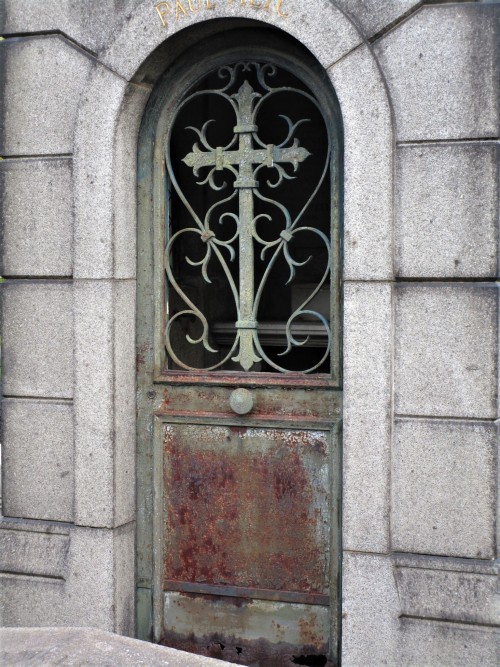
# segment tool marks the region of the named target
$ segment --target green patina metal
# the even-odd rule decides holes
[[[269,145],[264,148],[254,148],[253,135],[258,140],[258,127],[254,122],[256,111],[254,102],[256,98],[266,99],[262,95],[254,91],[246,79],[237,92],[226,99],[236,101],[236,125],[234,129],[235,135],[239,136],[239,150],[225,150],[221,147],[211,148],[204,133],[209,121],[207,121],[201,131],[196,130],[202,143],[210,152],[200,151],[197,145],[193,146],[193,152],[184,157],[184,162],[191,167],[196,175],[202,167],[209,166],[213,168],[204,182],[210,182],[213,188],[212,173],[216,170],[232,169],[236,164],[234,188],[239,189],[239,211],[238,222],[240,269],[240,288],[238,296],[238,318],[237,322],[239,350],[233,360],[239,362],[244,370],[250,370],[254,363],[261,360],[254,350],[254,333],[257,329],[256,312],[256,305],[254,301],[254,262],[253,241],[256,236],[255,225],[256,221],[253,204],[254,190],[259,186],[256,177],[260,165],[280,169],[279,181],[288,174],[280,168],[282,163],[291,163],[295,167],[309,155],[307,150],[297,146],[297,142],[291,147]],[[211,245],[216,243],[216,236],[211,229],[205,228],[202,233],[202,240]],[[294,237],[290,229],[285,229],[281,234],[283,245]],[[232,70],[248,68],[251,64],[241,63],[235,65]],[[291,128],[293,123],[287,119]],[[255,67],[262,67],[256,62]],[[276,91],[268,91],[268,95]],[[208,345],[205,337],[204,344]]]
[[[188,265],[200,267],[201,279],[210,284],[207,266],[215,255],[230,286],[236,309],[235,336],[227,353],[204,369],[212,371],[222,367],[230,359],[246,370],[258,370],[254,365],[263,360],[276,371],[285,372],[290,369],[269,358],[261,342],[258,313],[266,283],[278,260],[283,257],[289,268],[289,276],[282,279],[287,286],[294,280],[297,268],[319,259],[313,253],[304,261],[294,260],[291,242],[308,232],[317,235],[326,250],[323,274],[300,305],[290,313],[284,324],[285,348],[279,355],[284,358],[294,348],[309,344],[309,334],[300,340],[293,329],[305,318],[319,322],[324,332],[324,354],[302,372],[313,372],[322,366],[331,349],[331,317],[313,309],[311,302],[325,286],[331,271],[332,253],[330,234],[314,226],[314,219],[308,225],[300,224],[307,216],[309,207],[328,176],[331,165],[332,151],[328,134],[325,130],[326,151],[321,175],[306,202],[294,217],[285,204],[262,194],[258,179],[262,168],[277,171],[276,181],[267,180],[268,188],[277,189],[284,181],[294,179],[298,168],[311,154],[294,135],[298,127],[310,119],[300,119],[294,123],[288,116],[280,113],[278,118],[288,126],[285,138],[278,144],[266,144],[259,137],[259,114],[271,97],[286,94],[291,101],[296,97],[305,98],[321,111],[321,107],[311,92],[297,87],[271,85],[278,69],[274,64],[245,61],[222,66],[217,70],[218,78],[228,80],[221,88],[190,91],[178,106],[174,119],[182,115],[193,100],[201,103],[208,96],[220,97],[233,109],[235,123],[231,140],[226,146],[211,146],[206,132],[216,119],[208,118],[200,128],[190,126],[185,128],[196,133],[198,140],[182,161],[193,170],[195,177],[204,176],[196,185],[209,187],[215,191],[225,190],[227,183],[217,184],[215,178],[218,172],[228,171],[234,178],[230,195],[219,200],[205,211],[203,218],[197,213],[178,181],[177,168],[172,162],[170,142],[166,149],[166,167],[168,178],[190,216],[191,225],[170,233],[165,253],[165,268],[168,279],[167,290],[172,289],[180,296],[184,307],[168,315],[165,332],[165,343],[168,354],[178,367],[188,370],[197,370],[175,351],[171,341],[171,331],[179,322],[191,316],[202,324],[202,333],[196,337],[186,334],[184,339],[192,345],[202,345],[210,354],[218,352],[209,341],[210,324],[205,313],[186,293],[175,275],[172,256],[179,239],[194,233],[206,247],[202,258],[195,261],[186,256]],[[266,269],[255,290],[255,246],[260,247],[261,258],[268,254],[269,258]],[[263,239],[257,226],[278,218],[282,227],[275,232],[277,238]],[[222,240],[217,232],[217,226],[225,217],[233,219],[236,229],[231,239]],[[236,282],[228,265],[237,255],[239,262],[239,278]],[[266,213],[255,214],[254,200],[270,204]],[[224,208],[237,194],[238,200],[237,214]],[[255,90],[249,80],[249,73],[253,73],[259,90]],[[284,165],[292,165],[292,173],[286,170]],[[334,303],[333,318],[337,314]]]

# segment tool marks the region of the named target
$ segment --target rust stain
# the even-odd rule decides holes
[[[281,623],[280,623],[275,620],[271,621],[271,625],[276,636],[279,642],[283,641],[285,635],[285,631]]]
[[[332,392],[316,392],[315,400],[311,402],[310,391],[306,389],[299,390],[286,387],[277,388],[270,387],[266,388],[251,388],[255,401],[252,417],[271,419],[305,417],[315,419],[329,418],[340,411],[340,402],[338,393]],[[230,408],[229,398],[233,387],[206,387],[198,385],[191,387],[170,385],[168,411],[177,413],[196,416],[214,414],[233,414]]]
[[[149,343],[143,343],[137,347],[136,356],[136,372],[139,373],[142,367],[146,362],[146,355],[150,347]]]
[[[300,641],[305,645],[310,645],[317,646],[322,644],[323,640],[323,636],[320,628],[318,628],[316,614],[311,614],[308,618],[302,617],[299,619],[298,624],[300,636]]]
[[[160,411],[164,411],[167,410],[170,402],[169,390],[165,388],[163,391],[163,399],[160,407]]]
[[[328,558],[323,525],[325,518],[318,509],[318,493],[323,493],[323,505],[328,492],[326,488],[318,490],[318,482],[306,462],[307,456],[315,456],[319,466],[325,462],[326,443],[304,431],[273,431],[235,427],[220,428],[198,426],[185,428],[184,435],[176,437],[184,427],[170,427],[166,429],[164,442],[165,460],[165,517],[166,549],[164,565],[164,579],[200,583],[252,587],[325,594],[328,590]],[[259,448],[251,439],[256,433],[266,441],[266,446]]]
[[[167,375],[161,375],[157,378],[159,382],[168,382],[173,380],[180,384],[204,384],[216,382],[219,385],[224,385],[275,386],[296,386],[312,388],[328,388],[338,386],[331,379],[323,376],[308,375],[303,373],[290,372],[286,374],[268,373],[260,373],[253,377],[249,382],[248,374],[240,371],[209,373],[201,371],[195,373],[182,371],[169,371]]]
[[[252,602],[252,600],[248,598],[227,596],[223,595],[214,595],[212,594],[208,595],[197,593],[181,592],[180,595],[184,598],[193,599],[191,600],[201,599],[208,600],[212,604],[220,603],[226,606],[239,608],[240,609],[248,607]]]
[[[287,665],[302,664],[317,665],[323,667],[335,667],[336,663],[327,657],[329,652],[327,644],[323,643],[320,647],[306,645],[299,647],[291,645],[285,642],[272,643],[263,638],[255,639],[251,641],[232,636],[223,636],[216,633],[197,637],[193,634],[186,636],[170,630],[160,642],[164,645],[188,652],[242,665],[250,665],[254,667],[281,667]],[[306,662],[302,661],[305,657],[310,659]]]

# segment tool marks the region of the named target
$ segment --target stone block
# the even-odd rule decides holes
[[[395,412],[400,415],[419,416],[445,416],[475,418],[495,418],[497,409],[497,359],[498,291],[495,285],[458,283],[448,284],[414,284],[400,284],[397,290],[396,310],[395,373]]]
[[[128,523],[135,515],[135,350],[135,281],[76,280],[75,285],[75,435],[75,523],[82,526],[111,527]]]
[[[76,280],[75,285],[75,471],[75,522],[82,526],[111,527],[130,522],[135,514],[135,329],[133,325],[135,317],[135,281]]]
[[[85,2],[81,3],[70,0],[43,0],[43,7],[31,0],[4,0],[5,5],[0,23],[0,32],[5,35],[60,31],[79,44],[94,52],[98,52],[110,39],[131,10],[140,0],[122,0],[118,3],[114,0],[100,0],[96,3]]]
[[[499,136],[499,64],[497,38],[500,13],[497,5],[464,3],[459,5],[426,6],[386,34],[373,46],[386,78],[395,113],[397,140],[404,141],[438,139],[489,138]]]
[[[364,46],[352,52],[327,71],[329,75],[339,100],[343,118],[345,151],[344,164],[345,179],[344,184],[344,280],[378,280],[391,279],[393,272],[393,221],[392,217],[393,191],[392,125],[390,108],[385,87],[376,63],[368,47]]]
[[[447,667],[478,667],[498,667],[498,628],[441,622],[423,621],[418,619],[402,618],[400,628],[400,648],[398,665],[417,667],[428,667],[432,666]]]
[[[336,0],[336,4],[359,26],[365,37],[370,38],[387,28],[396,21],[421,4],[418,0],[398,0],[396,3],[391,0]]]
[[[113,351],[113,326],[114,318],[113,287],[111,281],[88,281],[76,280],[74,290],[75,330],[75,394],[74,401],[75,423],[75,523],[86,526],[109,527],[113,526],[114,502],[114,467],[113,434],[114,426],[113,403],[114,390]]]
[[[10,627],[14,626],[57,625],[64,623],[66,581],[70,573],[70,526],[28,520],[1,518],[0,523],[0,538],[5,546],[5,552],[2,548],[3,559],[0,568],[0,626]]]
[[[135,500],[135,469],[136,427],[135,420],[136,410],[135,327],[130,325],[135,321],[135,308],[136,284],[134,280],[116,281],[114,285],[114,370],[115,375],[114,386],[114,459],[115,525],[121,525],[134,519],[136,509]]]
[[[397,275],[404,277],[441,277],[448,278],[471,277],[493,277],[497,276],[498,246],[498,146],[480,142],[399,146],[397,151],[396,248]]]
[[[70,577],[68,581],[68,595],[66,615],[73,619],[73,625],[96,627],[125,634],[133,630],[134,589],[135,575],[134,569],[135,535],[135,524],[131,523],[116,529],[100,529],[75,527],[71,534],[70,561]]]
[[[391,346],[392,332],[392,289],[390,284],[346,283],[344,294],[344,400],[343,455],[344,494],[343,501],[343,548],[360,551],[386,552],[389,548],[389,473],[390,463],[392,360]]]
[[[409,566],[400,565],[395,568],[395,574],[401,606],[402,615],[415,618],[452,621],[480,625],[500,625],[500,611],[496,602],[496,595],[498,572],[490,567],[489,573],[470,572],[464,571],[464,566],[459,562],[444,563],[444,559],[439,559],[441,569],[427,569],[425,561],[431,557],[424,557],[418,567],[413,563]]]
[[[3,62],[0,84],[4,92],[0,108],[3,120],[3,131],[0,136],[0,152],[3,156],[62,154],[71,153],[73,149],[73,133],[78,103],[89,72],[91,61],[84,51],[76,47],[59,35],[4,39],[0,44],[0,58]]]
[[[465,558],[493,558],[495,549],[496,457],[497,432],[494,423],[454,420],[398,419],[395,425],[395,440],[393,448],[392,491],[392,547],[396,551],[455,556]]]
[[[125,93],[126,83],[114,73],[101,66],[96,66],[91,75],[87,84],[85,97],[79,110],[75,131],[74,176],[75,206],[74,253],[74,278],[110,278],[113,274],[113,236],[114,222],[113,175],[115,170],[121,167],[115,163],[114,155],[116,123]]]
[[[130,85],[125,93],[117,123],[115,142],[115,168],[113,176],[114,226],[114,277],[120,279],[135,278],[136,274],[137,254],[136,249],[137,227],[137,150],[139,130],[145,106],[150,94],[150,89],[145,86]]]
[[[74,526],[69,527],[69,547],[66,558],[65,579],[52,577],[46,572],[37,576],[27,576],[9,572],[0,572],[0,621],[3,626],[13,627],[89,626],[122,633],[133,631],[134,557],[134,543],[135,527],[132,523],[114,530],[89,528]],[[24,541],[31,544],[32,559],[31,569],[41,569],[44,551],[37,551],[34,545],[40,534],[46,529],[43,524],[35,522],[17,522],[15,530],[24,532]],[[0,530],[12,530],[9,520],[3,520]]]
[[[114,554],[114,587],[115,617],[114,622],[115,630],[129,637],[137,636],[135,631],[136,619],[136,583],[135,570],[136,540],[135,521],[114,530],[114,540],[113,544]]]
[[[43,400],[8,399],[3,401],[3,508],[5,516],[60,521],[73,521],[73,409],[72,404]]]
[[[113,530],[78,527],[71,534],[70,561],[70,577],[68,581],[68,593],[71,593],[71,599],[67,602],[68,611],[74,619],[78,619],[78,625],[101,628],[112,631],[114,627],[114,539]],[[93,573],[99,573],[97,578]]]
[[[399,667],[412,664],[399,662],[397,658],[399,602],[390,557],[371,554],[359,554],[345,552],[343,560],[342,607],[342,657],[341,664],[345,667],[353,667],[383,665],[387,667]]]
[[[0,572],[16,573],[22,575],[30,575],[60,579],[65,579],[67,574],[67,560],[69,545],[69,529],[58,534],[53,527],[46,532],[16,530],[16,525],[12,524],[10,528],[8,522],[4,522],[4,524],[0,529]]]
[[[5,396],[71,398],[73,393],[73,321],[72,284],[64,281],[10,281],[2,286],[2,305],[3,327],[2,352],[3,389]]]
[[[64,616],[66,599],[65,594],[65,581],[58,578],[35,576],[26,576],[17,574],[0,572],[0,627],[58,626],[63,625],[65,621]]]
[[[181,4],[185,10],[172,11],[164,17],[165,26],[153,6],[148,0],[143,0],[127,18],[115,40],[102,54],[102,62],[129,81],[150,54],[169,36],[198,23],[215,19],[231,18],[256,20],[285,31],[300,40],[316,57],[323,66],[327,67],[338,60],[361,43],[362,38],[355,26],[330,0],[315,0],[314,6],[302,0],[285,0],[279,11],[275,1],[266,9],[262,3],[216,1],[207,5],[203,2],[200,10],[190,11],[187,1],[181,0]]]
[[[3,160],[0,164],[0,205],[3,222],[3,240],[0,273],[5,276],[70,276],[72,272],[72,204],[71,181],[71,159],[50,158],[48,159],[27,159]]]

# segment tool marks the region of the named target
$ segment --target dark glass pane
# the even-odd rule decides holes
[[[334,258],[331,249],[332,202],[331,148],[324,118],[311,91],[291,73],[267,64],[234,63],[206,75],[184,98],[173,122],[166,159],[169,212],[167,221],[166,278],[167,321],[165,336],[169,369],[248,370],[252,372],[330,372],[331,265]]]

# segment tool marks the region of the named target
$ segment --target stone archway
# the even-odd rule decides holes
[[[170,59],[185,45],[183,27],[196,24],[201,34],[217,32],[217,22],[200,12],[181,18],[166,31],[153,7],[144,1],[137,7],[93,69],[80,106],[75,136],[75,288],[76,376],[75,408],[76,478],[75,508],[77,524],[111,527],[124,525],[134,520],[134,421],[134,333],[130,325],[135,313],[136,149],[140,121],[150,90]],[[260,14],[260,20],[286,31],[303,42],[327,70],[338,96],[344,121],[345,141],[345,180],[344,203],[345,258],[344,341],[345,370],[343,524],[343,550],[360,550],[379,554],[388,551],[388,500],[392,359],[392,119],[385,86],[374,57],[351,22],[331,3],[325,1],[313,15],[302,3],[289,0],[287,17]],[[131,600],[134,583],[132,532],[121,538],[123,552],[128,554],[116,571],[116,585],[122,600]],[[247,7],[219,3],[212,12],[213,19],[255,20],[255,12]],[[362,443],[367,431],[371,433],[371,449],[367,454]],[[344,585],[344,600],[354,594],[347,579]],[[368,474],[372,481],[369,490],[364,482]],[[85,335],[90,326],[94,336]]]

